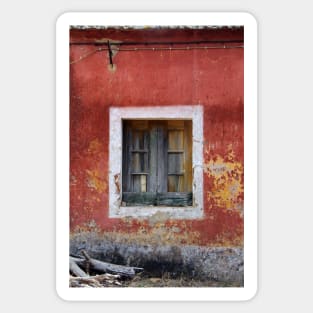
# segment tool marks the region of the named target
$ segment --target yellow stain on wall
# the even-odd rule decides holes
[[[91,141],[90,142],[88,147],[87,152],[92,154],[94,153],[98,153],[102,151],[103,149],[103,145],[97,137],[96,139],[95,139]]]
[[[243,163],[235,161],[235,155],[233,150],[229,149],[228,153],[225,159],[218,155],[214,160],[212,159],[204,164],[204,169],[206,174],[212,179],[213,183],[213,187],[208,192],[208,198],[214,202],[218,206],[223,207],[229,210],[236,209],[241,209],[243,204],[238,201],[238,196],[242,195],[244,189],[243,182],[241,181],[243,173]]]
[[[94,189],[98,192],[101,193],[105,191],[107,187],[107,185],[103,177],[102,177],[97,169],[94,169],[90,170],[86,170],[87,176],[87,186],[90,188]]]
[[[103,174],[99,169],[95,168],[93,169],[86,169],[86,183],[89,188],[93,189],[98,192],[101,193],[107,190],[107,183]],[[103,144],[98,138],[94,138],[96,139],[91,140],[86,151],[86,154],[89,155],[98,156],[96,157],[100,159],[103,158]],[[94,199],[98,202],[99,202],[98,199]]]

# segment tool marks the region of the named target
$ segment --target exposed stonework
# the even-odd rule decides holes
[[[191,278],[200,279],[206,279],[224,282],[235,282],[243,286],[244,281],[243,248],[212,247],[161,245],[144,245],[136,243],[125,243],[115,242],[101,238],[96,233],[84,233],[86,234],[76,235],[71,237],[70,252],[73,254],[79,254],[82,249],[86,250],[93,257],[109,262],[134,266],[143,267],[147,273],[155,275],[162,275],[167,272],[174,277],[186,276]]]

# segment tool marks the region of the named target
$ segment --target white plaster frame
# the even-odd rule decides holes
[[[177,106],[164,106],[142,107],[111,107],[109,121],[110,134],[109,153],[109,218],[116,218],[129,217],[140,218],[147,218],[159,212],[165,213],[168,218],[181,219],[195,219],[203,217],[203,107],[200,105],[181,105]],[[192,120],[192,145],[193,191],[193,205],[186,207],[142,206],[137,206],[133,207],[127,206],[122,206],[122,123],[122,119],[143,119],[168,120],[172,119],[179,120]]]

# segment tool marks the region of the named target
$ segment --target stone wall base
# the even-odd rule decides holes
[[[216,247],[160,245],[147,245],[132,243],[120,243],[98,237],[91,234],[87,238],[85,233],[84,236],[75,235],[70,241],[70,253],[74,255],[80,255],[80,251],[84,250],[92,257],[108,262],[124,265],[143,267],[146,273],[151,275],[160,276],[166,273],[174,277],[186,276],[194,279],[207,280],[212,280],[224,282],[235,282],[243,286],[244,282],[244,257],[243,248],[233,247]]]

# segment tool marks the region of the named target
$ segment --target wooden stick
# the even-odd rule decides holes
[[[104,262],[91,258],[83,249],[82,253],[86,259],[90,264],[91,268],[96,271],[104,273],[118,274],[122,276],[131,278],[135,276],[136,272],[136,271],[140,271],[144,270],[141,268],[137,268],[120,265]],[[77,261],[77,265],[84,266],[85,260],[79,260],[81,261]]]
[[[75,276],[82,277],[88,277],[90,276],[86,274],[78,265],[72,257],[70,257],[70,261],[69,266],[71,274],[72,272]]]

